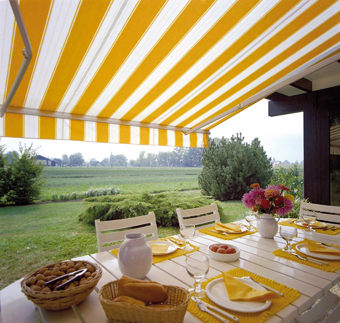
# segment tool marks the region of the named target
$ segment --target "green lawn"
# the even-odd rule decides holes
[[[1,208],[0,223],[0,255],[1,263],[0,290],[30,272],[42,266],[59,261],[97,252],[95,228],[91,226],[78,221],[78,216],[82,208],[82,202],[61,202],[59,203],[50,203],[25,206],[9,207]],[[222,217],[222,221],[232,221],[242,218],[245,209],[241,202],[223,202],[226,217]],[[178,233],[178,228],[158,228],[160,238]]]

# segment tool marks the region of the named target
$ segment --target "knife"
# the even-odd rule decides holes
[[[191,299],[197,303],[202,303],[210,309],[211,309],[218,312],[223,315],[235,321],[236,322],[240,321],[239,320],[238,318],[220,309],[205,302],[195,297],[191,297]]]
[[[225,232],[221,232],[214,230],[209,229],[209,231],[219,234],[227,236],[229,235]]]
[[[329,225],[331,226],[325,226],[327,227],[323,228],[323,231],[326,231],[334,227],[334,225]]]
[[[321,261],[322,260],[317,260],[313,258],[307,257],[303,257],[297,254],[293,254],[295,253],[292,254],[298,258],[298,259],[311,262],[316,264],[321,265],[326,264],[324,265],[329,265],[329,263]]]

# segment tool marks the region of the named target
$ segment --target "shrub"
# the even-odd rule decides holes
[[[0,151],[0,166],[1,170],[0,177],[0,205],[22,205],[31,203],[39,197],[43,183],[41,175],[44,166],[36,160],[36,150],[32,149],[32,144],[29,148],[23,147],[19,143],[19,153],[13,151],[10,164],[4,157],[4,148],[2,147]]]
[[[269,183],[272,173],[271,158],[267,158],[266,154],[256,137],[251,144],[244,143],[244,138],[237,134],[237,137],[232,136],[230,140],[223,138],[217,143],[213,140],[210,143],[210,148],[203,150],[202,163],[203,168],[199,178],[199,184],[203,195],[208,195],[218,200],[230,200],[241,199],[244,193],[250,189],[250,185],[255,182],[259,183],[263,187]]]
[[[215,201],[208,197],[203,197],[199,195],[187,194],[176,192],[165,192],[167,193],[151,194],[147,193],[137,194],[131,194],[115,196],[92,197],[84,200],[85,206],[83,211],[79,216],[79,220],[92,224],[97,219],[104,221],[109,220],[129,218],[148,214],[149,211],[154,211],[156,218],[157,225],[164,227],[177,227],[179,226],[177,217],[176,208],[181,208],[185,209],[205,206],[210,204]],[[223,211],[222,207],[218,204],[220,215],[222,215]]]
[[[297,165],[294,164],[292,167],[286,169],[286,168],[281,167],[274,171],[274,173],[271,180],[271,184],[276,185],[280,183],[290,188],[290,189],[289,193],[295,197],[296,198],[303,199],[304,197],[304,180],[303,176],[299,175],[299,171],[298,170]]]

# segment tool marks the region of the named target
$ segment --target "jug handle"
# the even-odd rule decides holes
[[[281,221],[280,220],[280,215],[278,214],[277,222]]]
[[[256,213],[254,214],[258,221],[260,219]]]

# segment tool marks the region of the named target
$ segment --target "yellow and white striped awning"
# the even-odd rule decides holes
[[[340,59],[340,0],[238,0],[19,0],[19,7],[32,49],[33,55],[25,73],[8,107],[3,108],[23,62],[22,52],[25,46],[8,0],[0,0],[0,102],[4,116],[0,121],[0,136],[30,138],[79,140],[88,141],[193,147],[207,147],[209,130],[246,107],[326,64]]]

